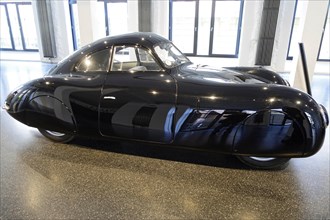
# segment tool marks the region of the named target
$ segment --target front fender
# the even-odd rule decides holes
[[[54,131],[69,133],[73,134],[77,132],[77,128],[76,126],[75,119],[70,109],[61,101],[55,97],[51,96],[41,95],[43,96],[37,96],[31,99],[27,105],[26,112],[26,124],[33,127],[41,128]]]
[[[75,120],[73,115],[70,109],[60,100],[52,96],[45,93],[42,95],[38,95],[38,89],[35,84],[43,80],[36,80],[22,86],[9,94],[5,102],[5,108],[10,115],[17,120],[29,126],[34,127],[61,132],[70,133],[74,134],[77,130]]]

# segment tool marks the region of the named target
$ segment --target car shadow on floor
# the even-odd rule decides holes
[[[238,160],[235,156],[231,155],[227,155],[215,152],[206,151],[202,150],[196,150],[188,148],[180,147],[176,147],[165,145],[138,143],[119,141],[110,141],[98,140],[82,138],[77,138],[70,143],[77,147],[86,148],[90,148],[98,150],[122,154],[150,158],[172,161],[210,166],[215,167],[235,169],[239,169],[250,170],[251,168],[245,165]]]

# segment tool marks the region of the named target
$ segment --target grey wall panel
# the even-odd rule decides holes
[[[267,66],[271,64],[272,55],[273,49],[276,30],[280,3],[280,0],[265,0],[264,2],[262,16],[259,36],[257,49],[256,60],[255,64],[258,65]]]
[[[151,32],[151,0],[139,0],[138,5],[138,16],[139,22],[138,20],[139,26],[139,31],[142,32]]]
[[[54,34],[54,29],[52,16],[51,9],[51,1],[49,0],[44,0],[40,1],[36,1],[36,5],[37,9],[38,17],[40,31],[42,48],[43,54],[44,57],[53,58],[55,58],[57,54],[56,53],[56,46]]]

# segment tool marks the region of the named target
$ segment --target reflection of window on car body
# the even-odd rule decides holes
[[[160,66],[156,63],[154,59],[144,48],[140,48],[135,46],[116,46],[114,50],[115,51],[112,64],[111,71],[127,71],[131,72],[142,71],[159,71],[161,70]]]

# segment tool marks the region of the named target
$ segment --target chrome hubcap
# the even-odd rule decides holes
[[[58,132],[46,130],[47,133],[54,136],[59,137],[61,137],[65,135],[66,134]]]
[[[265,162],[274,160],[277,158],[273,158],[269,157],[271,158],[265,157],[249,157],[252,159],[258,161]]]

